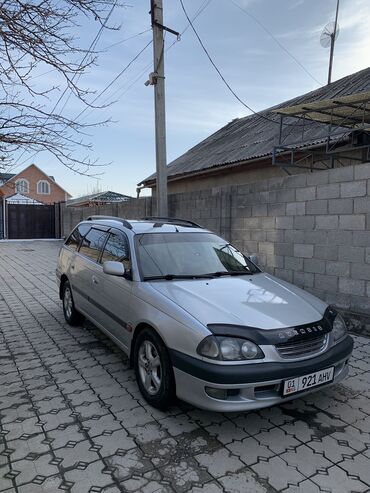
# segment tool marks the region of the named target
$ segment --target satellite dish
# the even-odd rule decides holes
[[[329,22],[324,28],[321,34],[320,39],[320,43],[322,47],[326,48],[330,47],[334,36],[334,30],[335,32],[335,36],[334,41],[336,40],[339,34],[339,27],[338,23],[335,30],[335,22]]]

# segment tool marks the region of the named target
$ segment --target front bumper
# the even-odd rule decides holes
[[[319,370],[334,366],[334,381],[324,386],[339,383],[348,373],[348,361],[353,349],[353,339],[348,335],[344,340],[321,355],[301,361],[289,362],[257,363],[242,365],[220,365],[197,359],[173,350],[170,351],[176,382],[177,396],[181,399],[204,409],[224,412],[249,410],[267,407],[299,397],[320,389],[321,387],[314,387],[306,391],[295,394],[288,397],[282,397],[282,386],[285,379],[292,378],[312,373]],[[227,389],[231,392],[226,399],[218,399],[210,397],[205,390],[206,386],[215,389]]]

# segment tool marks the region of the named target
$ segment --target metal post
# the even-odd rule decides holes
[[[153,78],[155,97],[155,129],[156,151],[156,175],[157,215],[166,217],[168,213],[167,186],[167,169],[166,146],[165,98],[164,56],[163,18],[163,7],[162,0],[151,0],[151,13],[152,19],[153,41],[154,69]]]
[[[336,13],[334,26],[334,30],[331,36],[330,57],[329,63],[328,80],[328,84],[332,83],[331,82],[332,68],[334,51],[335,39],[336,41],[337,26],[339,7],[339,0],[337,0]]]
[[[3,238],[6,239],[7,237],[7,227],[6,208],[6,196],[4,196],[3,199]]]

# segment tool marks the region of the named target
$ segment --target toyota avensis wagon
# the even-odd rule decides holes
[[[261,408],[292,399],[324,386],[339,382],[346,376],[353,344],[340,313],[312,295],[259,269],[251,260],[219,236],[189,221],[164,218],[148,218],[136,221],[104,216],[92,216],[75,228],[60,250],[57,275],[65,318],[70,325],[78,324],[84,315],[122,348],[130,357],[141,392],[151,405],[164,409],[175,396],[201,408],[219,411],[237,411]]]

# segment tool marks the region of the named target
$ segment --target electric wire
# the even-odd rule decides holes
[[[280,125],[280,122],[267,117],[260,112],[255,110],[243,100],[241,98],[235,91],[231,86],[222,73],[214,61],[209,52],[205,46],[200,36],[194,26],[188,14],[184,4],[183,0],[179,0],[183,11],[201,47],[212,65],[218,74],[224,84],[237,101],[238,101],[253,114],[265,120],[275,124]],[[284,125],[288,126],[301,127],[305,125],[297,124],[291,124],[287,123]]]
[[[147,29],[129,37],[125,38],[120,41],[116,42],[105,47],[104,50],[107,50],[111,48],[122,44],[130,40],[138,37],[142,35],[147,33],[147,32],[151,31],[151,28],[149,28]]]
[[[131,81],[127,87],[123,86],[119,87],[104,100],[103,104],[107,104],[117,93],[118,95],[116,101],[120,100],[148,71],[152,67],[152,63],[148,63],[143,70],[141,70],[139,74]],[[199,17],[210,4],[214,0],[205,0],[195,13],[192,19],[192,23]],[[165,50],[166,54],[173,46],[179,42],[179,39],[175,39]],[[180,33],[180,38],[187,31],[190,26],[188,22],[185,27]],[[90,114],[91,112],[94,110],[90,110]]]
[[[135,56],[107,85],[94,99],[91,104],[95,102],[124,74],[128,69],[141,55],[153,42],[153,40],[150,40]],[[83,114],[87,111],[88,107],[85,107],[75,118],[76,121]]]
[[[253,14],[240,5],[234,0],[229,0],[232,4],[251,18],[273,39],[280,48],[300,66],[312,80],[314,80],[320,86],[324,85],[315,78],[303,64],[288,50],[270,30]]]

